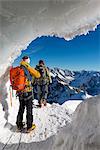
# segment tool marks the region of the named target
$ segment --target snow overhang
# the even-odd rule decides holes
[[[55,35],[56,36],[66,38],[64,39],[69,40],[75,37],[75,36],[88,33],[88,31],[94,30],[99,23],[100,25],[100,0],[47,0],[32,0],[34,1],[26,0],[17,0],[19,1],[13,0],[6,1],[4,0],[0,0],[0,76],[4,73],[7,68],[14,60],[17,56],[21,54],[21,50],[26,48],[32,40],[43,35],[46,36],[50,35],[51,36]]]

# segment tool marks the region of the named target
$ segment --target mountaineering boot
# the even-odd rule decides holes
[[[23,129],[23,127],[17,127],[16,132],[21,132]]]
[[[39,107],[41,108],[43,103],[43,99],[42,98],[39,102]]]
[[[25,126],[25,122],[22,122],[22,126],[20,127],[17,126],[17,130],[15,131],[20,132],[21,132]]]
[[[44,106],[47,106],[47,102],[44,98],[43,101]]]
[[[27,133],[29,133],[35,129],[36,127],[36,125],[34,124],[32,124],[32,127],[28,129],[27,128]]]

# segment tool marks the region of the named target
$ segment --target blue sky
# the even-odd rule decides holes
[[[34,68],[38,61],[38,60],[42,59],[46,62],[47,66],[53,68],[53,67],[57,67],[65,69],[76,70],[95,70],[100,71],[100,24],[97,29],[94,31],[89,32],[89,34],[75,37],[73,40],[67,41],[62,38],[52,37],[42,37],[38,38],[31,42],[25,51],[22,50],[22,52],[21,56],[16,59],[13,65],[15,66],[19,65],[19,63],[24,55],[26,55],[30,56],[31,60],[31,64]]]

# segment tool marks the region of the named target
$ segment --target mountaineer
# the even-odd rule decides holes
[[[17,91],[17,93],[16,91],[18,98],[19,96],[19,109],[17,117],[17,121],[16,122],[18,131],[21,131],[22,130],[24,125],[23,122],[23,116],[25,108],[26,106],[26,110],[27,114],[26,112],[27,124],[27,133],[28,133],[33,130],[34,130],[35,126],[36,128],[35,124],[33,124],[32,106],[33,104],[33,90],[31,82],[32,82],[32,77],[39,78],[40,78],[40,73],[36,70],[30,66],[30,58],[28,56],[24,56],[21,61],[20,66],[13,68],[11,68],[10,73],[10,79],[12,86],[13,89]]]
[[[49,84],[53,82],[52,81],[51,78],[50,73],[43,60],[40,60],[38,64],[35,69],[40,72],[41,76],[40,78],[36,79],[35,80],[34,84],[35,88],[34,86],[35,90],[36,95],[37,93],[37,98],[39,102],[39,106],[42,107],[42,103],[45,107],[47,105],[47,101],[48,93]]]

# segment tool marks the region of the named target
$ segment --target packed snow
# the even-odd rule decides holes
[[[67,108],[69,113],[69,114],[73,114],[77,107],[82,101],[78,100],[74,100],[70,101],[67,101],[61,106]]]
[[[45,140],[49,137],[57,133],[58,130],[62,127],[71,122],[70,114],[68,113],[69,109],[68,111],[65,107],[61,107],[60,105],[55,104],[51,105],[53,106],[49,105],[47,107],[39,108],[34,108],[34,105],[33,108],[33,118],[35,125],[36,123],[36,128],[32,135],[31,135],[32,137],[30,139],[30,135],[23,133],[22,136],[21,142],[23,142],[27,143],[35,141],[35,142]],[[5,144],[7,139],[7,135],[9,137],[13,132],[14,134],[10,142],[10,144],[14,143],[18,143],[19,139],[17,139],[17,137],[19,134],[20,133],[16,133],[16,117],[18,112],[18,108],[19,104],[18,99],[17,100],[13,99],[12,109],[11,107],[9,111],[8,123],[6,125],[6,120],[4,118],[4,113],[2,109],[2,107],[0,104],[0,130],[1,128],[2,132],[0,132],[0,142],[3,142]],[[24,114],[24,122],[26,122],[26,114]]]
[[[30,134],[22,133],[21,137],[21,143],[25,143],[38,142],[45,140],[50,137],[54,135],[63,127],[67,125],[71,124],[72,119],[71,116],[75,110],[75,109],[81,102],[82,101],[75,102],[77,101],[69,102],[70,103],[66,102],[65,104],[61,105],[53,103],[52,105],[48,104],[47,103],[47,107],[44,107],[40,108],[36,107],[36,103],[37,105],[39,101],[35,100],[33,102],[33,115],[34,123],[36,124],[36,128],[32,134]],[[9,138],[11,137],[8,144],[17,144],[19,143],[20,135],[21,133],[17,133],[16,130],[16,117],[18,112],[19,104],[18,98],[16,98],[15,91],[13,91],[12,100],[12,104],[11,106],[10,91],[10,87],[9,80],[6,85],[7,87],[8,98],[6,100],[8,104],[9,108],[9,114],[7,122],[5,118],[4,119],[5,111],[4,113],[1,103],[0,106],[0,130],[1,128],[0,137],[0,142],[4,144],[6,144]],[[24,113],[24,120],[22,121],[26,122],[26,113]]]

